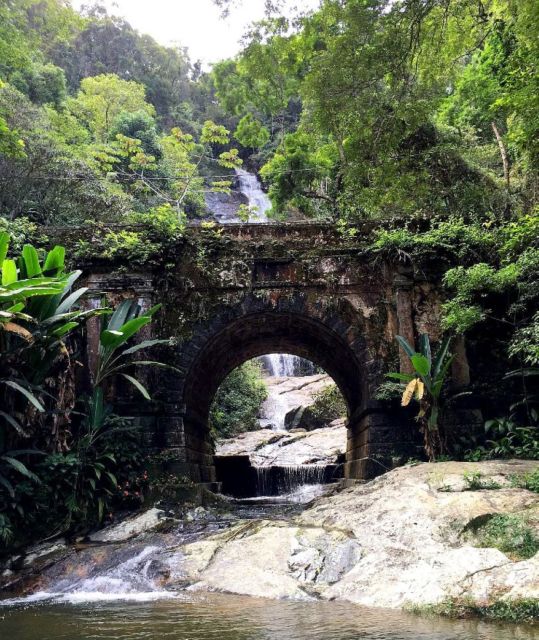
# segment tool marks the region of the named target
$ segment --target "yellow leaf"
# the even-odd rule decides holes
[[[415,396],[416,400],[420,401],[424,396],[425,388],[423,381],[418,379],[417,381],[417,385],[415,391]]]
[[[413,397],[416,390],[419,379],[415,378],[409,382],[403,393],[401,402],[401,406],[408,406]]]
[[[33,337],[30,332],[19,325],[15,323],[11,322],[5,323],[0,323],[0,328],[10,332],[15,333],[24,339],[29,342],[33,342]]]

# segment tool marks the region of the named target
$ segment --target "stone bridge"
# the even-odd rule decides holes
[[[247,224],[209,228],[190,228],[183,239],[147,267],[139,268],[134,264],[113,265],[97,258],[85,265],[87,284],[94,293],[105,292],[113,300],[134,295],[146,306],[161,302],[164,308],[152,328],[153,337],[175,338],[175,347],[159,353],[180,371],[155,370],[147,376],[155,402],[142,404],[132,397],[122,409],[143,422],[148,449],[165,452],[164,457],[176,461],[175,469],[199,482],[214,482],[213,445],[208,426],[209,409],[217,389],[229,372],[250,358],[273,352],[286,352],[307,358],[325,369],[339,387],[348,405],[348,439],[345,470],[346,478],[368,478],[392,466],[394,458],[417,454],[417,429],[410,415],[393,402],[376,399],[376,391],[388,370],[408,370],[408,361],[398,350],[394,335],[401,334],[413,343],[419,332],[427,332],[435,341],[439,335],[439,297],[435,284],[413,276],[408,266],[386,262],[365,248],[367,229],[352,238],[338,233],[332,225],[314,224],[255,225]],[[97,345],[97,332],[88,330],[90,358]],[[455,376],[462,377],[463,366],[455,369]]]

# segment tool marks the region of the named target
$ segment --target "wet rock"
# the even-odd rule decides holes
[[[110,526],[89,536],[89,539],[93,542],[122,542],[141,534],[153,530],[160,525],[165,517],[165,511],[155,508],[153,508],[145,512],[125,520],[121,523]]]
[[[452,462],[402,467],[372,481],[345,488],[318,500],[297,516],[279,520],[260,519],[209,523],[207,510],[193,509],[193,524],[182,523],[175,531],[161,532],[162,512],[155,509],[102,531],[103,543],[77,550],[68,547],[67,556],[41,572],[31,584],[32,590],[63,590],[77,585],[82,589],[207,589],[261,597],[306,599],[315,598],[343,600],[376,607],[398,608],[410,604],[433,604],[449,598],[468,598],[481,603],[507,598],[539,598],[539,556],[519,561],[494,548],[477,548],[469,534],[477,523],[494,514],[523,514],[532,519],[539,519],[539,494],[510,487],[511,477],[539,469],[537,462],[497,461],[481,463]],[[460,484],[460,478],[479,473],[488,487],[496,477],[500,488],[473,490]],[[4,571],[11,582],[17,579],[17,569],[5,566]]]
[[[334,384],[333,380],[326,374],[295,377],[270,377],[265,380],[268,392],[268,396],[261,409],[262,426],[273,426],[279,429],[288,429],[296,427],[309,428],[324,426],[323,424],[309,425],[301,422],[301,416],[307,408],[313,405],[316,397],[321,391]]]
[[[495,548],[476,548],[466,541],[463,533],[471,521],[486,514],[505,513],[538,513],[539,496],[531,492],[507,487],[511,476],[537,469],[537,463],[514,462],[463,463],[449,462],[400,468],[366,484],[354,486],[318,501],[292,523],[266,521],[236,525],[230,531],[184,547],[186,576],[198,587],[273,598],[302,598],[310,596],[350,601],[369,606],[396,608],[411,604],[430,604],[452,597],[469,597],[480,601],[502,597],[539,597],[539,557],[515,562]],[[458,478],[479,472],[486,481],[497,477],[502,488],[487,490],[458,490]],[[449,485],[457,488],[448,492]]]
[[[343,420],[337,420],[327,427],[308,432],[303,431],[279,432],[264,430],[244,433],[232,439],[224,440],[219,442],[216,451],[217,456],[233,456],[248,455],[253,466],[291,466],[307,464],[335,464],[345,452],[346,446],[347,431]]]

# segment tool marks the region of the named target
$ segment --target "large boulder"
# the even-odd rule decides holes
[[[524,561],[512,558],[495,548],[478,548],[468,534],[471,525],[495,514],[522,514],[531,521],[538,517],[539,497],[536,493],[511,487],[511,477],[539,468],[537,463],[513,462],[462,463],[449,462],[402,467],[365,484],[355,486],[320,500],[292,523],[261,521],[242,523],[225,532],[183,547],[176,560],[196,589],[214,589],[236,593],[277,598],[302,598],[315,596],[327,599],[345,600],[369,606],[396,608],[411,604],[434,604],[449,598],[468,598],[481,602],[503,598],[539,598],[539,554]],[[482,484],[501,488],[471,490],[464,477],[479,472],[486,481]]]

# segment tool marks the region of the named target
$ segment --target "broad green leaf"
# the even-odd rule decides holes
[[[47,255],[43,269],[45,273],[52,271],[58,273],[62,271],[64,267],[65,261],[65,247],[56,245]]]
[[[399,335],[398,336],[397,334],[396,339],[405,352],[410,358],[416,353],[415,351],[410,345],[406,339]]]
[[[13,314],[17,314],[24,309],[24,305],[23,301],[12,306],[5,310]],[[28,315],[28,319],[30,318]]]
[[[101,344],[107,347],[115,345],[118,339],[120,339],[123,337],[123,333],[119,331],[106,329],[102,332],[100,336],[100,340]]]
[[[4,261],[6,259],[10,241],[10,235],[6,232],[0,232],[0,266]]]
[[[149,348],[156,345],[161,344],[170,344],[170,340],[166,339],[154,339],[152,340],[146,340],[123,351],[121,355],[127,355],[135,353],[143,349]]]
[[[148,392],[144,386],[135,378],[127,374],[123,373],[121,375],[129,381],[143,396],[146,400],[151,400],[151,398]]]
[[[114,374],[134,366],[153,366],[159,368],[171,370],[181,374],[181,372],[179,369],[173,366],[162,362],[157,361],[135,360],[137,361],[129,362],[116,366],[107,370],[107,377]]]
[[[0,300],[12,300],[16,298],[29,298],[39,296],[43,296],[54,295],[58,293],[57,289],[49,287],[39,287],[35,287],[3,290],[0,289]]]
[[[105,331],[100,335],[106,339],[102,341],[105,346],[111,346],[116,348],[123,344],[143,327],[151,322],[151,317],[141,316],[128,321],[117,331]]]
[[[420,342],[420,350],[421,354],[425,356],[430,364],[432,360],[431,351],[430,341],[427,333],[420,335],[419,344]]]
[[[430,362],[424,355],[420,354],[414,354],[410,359],[417,373],[423,377],[429,376],[430,371]]]
[[[11,259],[5,259],[2,264],[2,286],[7,286],[13,283],[17,282],[17,269],[15,261]]]
[[[114,311],[110,319],[107,328],[110,332],[111,331],[119,330],[126,321],[129,312],[134,304],[133,300],[123,300]]]
[[[21,436],[25,437],[28,435],[17,420],[16,420],[10,415],[3,411],[0,411],[0,417],[4,418]]]
[[[26,397],[31,404],[40,412],[44,412],[45,410],[43,406],[35,396],[35,395],[22,386],[16,382],[12,380],[3,380],[2,382],[7,386],[14,389]]]
[[[399,373],[396,372],[386,373],[386,377],[398,380],[404,382],[408,382],[414,378],[415,377],[411,374]]]
[[[432,370],[432,374],[433,378],[437,378],[447,356],[448,350],[450,345],[451,339],[450,337],[446,337],[440,346],[433,364]]]
[[[56,313],[61,314],[69,311],[74,304],[88,291],[88,287],[84,287],[77,290],[68,296],[56,309]]]
[[[80,325],[76,322],[72,321],[65,324],[57,329],[53,331],[53,334],[58,337],[62,337],[64,336],[75,328],[79,326]]]
[[[32,245],[27,244],[23,246],[22,255],[26,269],[26,273],[29,278],[32,278],[36,276],[41,275],[42,272],[37,251]]]
[[[162,304],[161,303],[152,307],[141,315],[148,317],[152,317],[162,306]]]
[[[41,482],[37,475],[32,472],[20,461],[8,455],[5,454],[1,456],[0,455],[0,459],[8,464],[22,475],[30,479],[39,484],[42,483]]]
[[[524,369],[519,369],[511,371],[504,375],[504,379],[507,379],[523,377],[528,377],[539,376],[539,368],[522,368]]]
[[[12,499],[15,495],[15,493],[13,485],[7,480],[7,478],[0,473],[0,485],[4,486],[7,490],[9,494]]]

